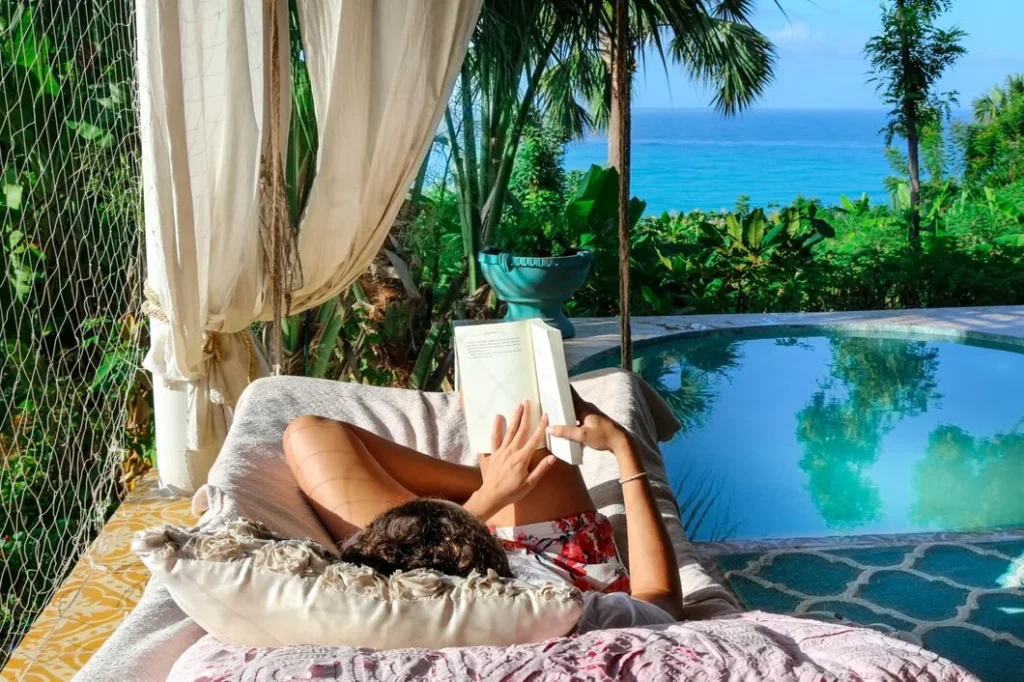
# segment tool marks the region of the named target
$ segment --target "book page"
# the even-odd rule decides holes
[[[542,409],[548,416],[551,425],[568,425],[573,426],[577,425],[560,331],[538,320],[531,320],[530,324],[533,343],[534,361],[536,371],[538,392]],[[548,436],[548,448],[554,455],[571,464],[578,465],[582,462],[582,446],[576,442]]]
[[[512,322],[455,326],[455,339],[457,381],[461,390],[471,449],[474,454],[491,453],[491,437],[495,415],[502,414],[509,423],[515,409],[525,398],[531,401],[531,428],[539,423],[541,412],[534,367],[532,341],[529,324],[525,322]]]

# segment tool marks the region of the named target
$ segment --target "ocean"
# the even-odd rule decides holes
[[[856,200],[866,191],[873,203],[890,203],[882,181],[891,171],[884,155],[884,110],[754,110],[728,119],[708,110],[646,110],[632,111],[631,193],[647,202],[647,214],[676,211],[732,209],[741,194],[749,195],[752,206],[788,205],[798,195],[837,205],[842,194]],[[602,135],[571,143],[566,147],[565,168],[582,170],[607,162],[607,141]]]

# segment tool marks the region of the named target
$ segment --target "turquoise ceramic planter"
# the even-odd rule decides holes
[[[507,302],[506,322],[539,317],[561,330],[563,338],[571,338],[576,334],[572,324],[562,311],[562,305],[572,297],[585,280],[591,266],[592,254],[587,251],[581,251],[569,256],[557,257],[524,257],[505,252],[483,251],[478,256],[482,274],[501,300]]]

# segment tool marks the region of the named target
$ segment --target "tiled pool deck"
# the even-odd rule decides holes
[[[783,547],[742,552],[742,548],[707,547],[744,602],[760,608],[793,612],[825,612],[859,622],[868,621],[899,630],[924,632],[925,643],[938,647],[951,629],[931,626],[927,616],[937,613],[943,618],[959,619],[968,632],[966,639],[956,630],[957,647],[977,650],[978,644],[993,645],[999,656],[1015,656],[1023,650],[1024,594],[1020,588],[1024,542],[1007,540],[997,545],[939,542],[877,548]],[[163,498],[156,493],[155,474],[150,474],[120,507],[37,620],[0,675],[3,682],[45,682],[70,679],[113,632],[139,600],[149,573],[127,548],[135,531],[160,523],[192,524],[188,500]],[[644,317],[632,319],[633,339],[638,343],[684,335],[733,330],[827,326],[866,331],[923,332],[961,339],[1024,344],[1024,306],[851,313]],[[576,318],[577,338],[565,342],[569,368],[599,353],[618,353],[618,320],[613,318]],[[937,587],[932,603],[894,604],[888,594],[909,594],[906,579]],[[977,583],[977,576],[993,577],[999,562],[1009,567],[998,579],[1017,582],[1007,601]],[[801,570],[782,570],[797,562]]]
[[[749,551],[716,543],[713,559],[740,600],[747,608],[809,616],[831,621],[850,622],[876,629],[922,645],[966,667],[987,682],[1024,679],[1024,533],[1008,533],[999,539],[962,533],[947,535],[881,537],[875,545],[863,541],[848,547],[839,538],[835,543],[821,542],[799,548],[788,542],[777,548]]]

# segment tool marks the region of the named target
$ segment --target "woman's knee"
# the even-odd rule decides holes
[[[352,437],[346,424],[335,420],[315,415],[303,415],[294,419],[286,428],[283,438],[283,444],[286,461],[294,472],[303,458],[324,449],[331,444],[337,444],[340,439],[344,441]]]

